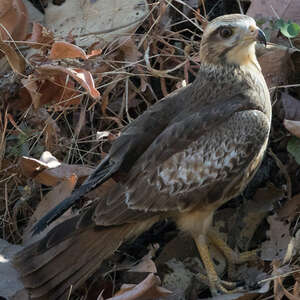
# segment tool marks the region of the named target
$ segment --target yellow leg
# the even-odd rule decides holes
[[[232,282],[222,281],[218,276],[215,270],[215,268],[211,258],[209,252],[206,241],[206,238],[203,234],[196,239],[195,240],[199,253],[205,267],[207,274],[207,279],[204,275],[199,275],[200,279],[204,280],[204,281],[208,282],[212,295],[215,296],[219,294],[219,292],[221,292],[226,294],[236,292],[236,290],[228,290],[228,288],[235,288],[236,284]]]
[[[237,253],[232,250],[223,240],[219,235],[218,233],[212,230],[210,230],[207,235],[209,239],[224,255],[227,261],[228,265],[228,277],[231,278],[234,271],[234,265],[239,264],[240,264],[251,261],[256,261],[258,258],[257,254],[257,250],[242,252],[244,253]]]

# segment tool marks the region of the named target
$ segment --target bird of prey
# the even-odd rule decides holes
[[[255,41],[266,43],[265,37],[252,18],[244,15],[234,14],[219,17],[208,23],[204,30],[200,47],[200,54],[201,65],[196,79],[188,86],[178,90],[154,105],[126,127],[121,135],[113,144],[109,153],[83,185],[73,196],[77,198],[111,177],[122,174],[120,181],[104,195],[95,200],[93,204],[79,214],[61,223],[52,229],[45,237],[22,250],[13,260],[22,280],[32,299],[65,299],[71,289],[75,290],[101,266],[101,262],[106,259],[125,241],[132,240],[161,219],[172,218],[181,230],[190,234],[195,241],[207,272],[207,279],[212,295],[228,291],[232,286],[218,277],[211,259],[207,245],[207,238],[211,239],[225,254],[226,258],[236,262],[243,259],[231,250],[209,230],[213,215],[216,209],[240,193],[254,175],[260,164],[268,142],[271,120],[271,106],[269,93],[255,54]],[[36,230],[40,230],[54,218],[50,215],[39,224]]]

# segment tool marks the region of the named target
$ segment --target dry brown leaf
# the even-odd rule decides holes
[[[87,55],[83,49],[77,46],[67,42],[63,41],[58,41],[53,44],[51,49],[49,58],[52,59],[58,59],[73,58],[77,58],[88,59]]]
[[[39,49],[41,48],[50,47],[51,45],[54,41],[54,34],[46,28],[40,24],[35,22],[34,21],[31,35],[27,41],[30,42],[29,46],[33,48]]]
[[[23,74],[26,64],[24,57],[8,44],[2,41],[1,36],[0,39],[0,52],[4,53],[6,57],[9,64],[14,72],[19,74]]]
[[[0,0],[0,59],[5,55],[8,62],[13,71],[20,74],[23,74],[25,67],[25,60],[20,53],[16,52],[13,47],[15,45],[6,41],[7,40],[11,40],[22,41],[26,36],[28,29],[28,15],[27,10],[22,0]],[[1,71],[7,70],[5,69],[3,64]]]
[[[61,73],[53,77],[48,80],[43,81],[40,86],[39,90],[43,95],[41,99],[41,106],[49,103],[53,103],[53,107],[55,111],[61,111],[70,106],[75,106],[79,105],[83,96],[81,92],[75,88],[74,81],[69,78],[66,74]]]
[[[297,215],[298,217],[300,206],[300,194],[298,194],[294,196],[290,200],[286,202],[284,206],[282,207],[278,213],[279,218],[283,220],[288,220],[290,223]]]
[[[42,154],[42,158],[39,160],[33,158],[22,156],[19,162],[20,170],[24,176],[31,178],[40,183],[49,186],[54,186],[66,178],[69,178],[72,174],[76,174],[79,179],[83,179],[90,175],[93,169],[83,165],[69,165],[64,163],[60,163],[50,152],[46,151]]]
[[[155,264],[152,258],[155,254],[159,247],[158,243],[154,245],[149,247],[150,248],[148,253],[144,256],[138,264],[129,269],[129,272],[133,272],[152,273],[157,273],[157,269]]]
[[[87,53],[87,57],[88,59],[91,58],[101,55],[102,51],[102,49],[96,49],[92,50],[88,55]]]
[[[275,45],[269,45],[265,48],[260,46],[257,47],[258,55],[258,60],[262,69],[263,74],[267,84],[269,88],[270,88],[288,83],[288,79],[292,73],[292,66],[289,48]]]
[[[285,113],[285,119],[290,120],[296,121],[300,121],[300,100],[298,100],[292,96],[287,93],[282,92],[281,97]]]
[[[44,65],[37,68],[37,71],[45,75],[46,74],[58,75],[58,73],[64,73],[69,75],[76,81],[84,88],[87,90],[91,97],[95,99],[99,99],[100,98],[100,94],[99,93],[95,87],[93,78],[90,72],[82,69],[76,68],[68,68],[60,66],[50,65]]]
[[[33,177],[33,178],[38,174],[48,168],[47,164],[45,164],[40,161],[39,160],[27,157],[22,157],[19,162],[20,166],[22,172],[25,177]]]
[[[286,129],[291,133],[299,138],[300,138],[300,121],[294,121],[285,119],[283,123]]]
[[[23,40],[26,36],[28,28],[28,15],[27,10],[22,0],[0,0],[0,39],[6,40],[11,37],[15,40]],[[7,31],[11,35],[9,36],[7,35]]]
[[[120,291],[116,293],[117,294],[113,297],[106,300],[153,300],[163,298],[169,296],[172,292],[164,288],[159,286],[161,283],[159,277],[151,273],[138,285],[122,285]]]
[[[132,38],[133,37],[125,37],[119,39],[119,43],[120,45],[119,50],[123,53],[124,57],[124,61],[129,63],[132,62],[137,62],[142,55],[142,53],[138,51],[137,47],[135,43]]]
[[[23,110],[28,108],[32,103],[36,110],[44,105],[49,104],[53,104],[52,108],[56,111],[65,110],[66,107],[73,105],[75,106],[79,104],[82,98],[82,93],[75,89],[75,84],[73,80],[70,80],[66,74],[61,73],[54,76],[50,77],[43,77],[39,74],[33,74],[29,76],[29,78],[23,80],[24,87],[21,88],[17,97],[10,100],[9,104],[12,110]]]
[[[195,244],[195,243],[191,237],[186,235],[178,235],[166,245],[155,261],[162,279],[163,286],[173,292],[173,294],[170,298],[170,300],[175,300],[183,298],[192,290],[199,291],[207,289],[207,285],[195,278],[195,274],[198,273],[205,274],[205,270],[199,258],[199,253]],[[212,258],[215,263],[216,271],[219,276],[222,276],[226,270],[226,261],[223,254],[213,245],[209,242],[209,250]]]
[[[179,260],[182,261],[188,257],[196,257],[200,254],[199,253],[195,244],[192,238],[186,235],[179,235],[167,243],[164,247],[156,260],[157,265],[164,264],[169,261],[175,257]]]
[[[289,231],[290,224],[288,224],[280,220],[277,214],[270,216],[267,220],[270,226],[270,228],[267,234],[269,240],[262,243],[261,248],[261,255],[260,255],[262,259],[268,261],[272,261],[276,259],[282,260],[285,256],[287,248],[291,239]]]
[[[15,99],[11,103],[11,107],[14,109],[18,109],[20,110],[25,109],[32,103],[36,110],[43,106],[47,104],[53,104],[54,110],[58,111],[63,110],[67,107],[72,105],[77,106],[80,102],[82,97],[82,93],[75,89],[75,85],[74,81],[69,79],[67,75],[59,72],[51,76],[46,74],[46,78],[36,73],[23,80],[24,87],[20,89],[19,98]]]
[[[241,250],[245,251],[249,249],[250,244],[257,229],[262,222],[270,212],[273,208],[275,203],[282,199],[284,196],[284,192],[273,185],[269,184],[268,186],[261,188],[257,189],[252,201],[247,201],[245,206],[243,210],[242,218],[238,218],[236,223],[234,225],[234,230],[241,229],[239,234],[235,231],[231,232],[231,234],[237,237],[236,243]]]
[[[108,138],[111,134],[111,132],[109,131],[97,131],[96,134],[96,139],[97,141],[101,141],[105,139],[106,138]]]
[[[23,85],[27,90],[29,93],[30,94],[33,106],[36,110],[40,107],[40,100],[42,96],[42,95],[39,91],[38,93],[39,87],[39,85],[37,81],[35,80],[33,80],[33,76],[31,75],[26,78],[21,79],[21,81]]]

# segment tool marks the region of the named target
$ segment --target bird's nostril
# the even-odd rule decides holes
[[[249,28],[251,33],[254,33],[256,29],[254,26],[250,26],[250,28]]]

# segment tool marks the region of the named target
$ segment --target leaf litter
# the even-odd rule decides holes
[[[77,184],[81,183],[108,152],[111,144],[123,128],[152,104],[178,88],[192,81],[200,64],[198,54],[201,37],[200,25],[205,26],[205,16],[236,12],[223,10],[210,1],[149,1],[146,5],[135,10],[123,4],[122,14],[140,13],[130,16],[134,22],[119,32],[103,19],[104,28],[80,34],[77,30],[87,15],[90,19],[86,28],[91,28],[95,16],[99,25],[99,14],[91,14],[90,3],[82,10],[83,18],[79,17],[70,24],[66,17],[73,15],[77,4],[66,1],[60,6],[48,1],[49,8],[44,8],[47,22],[42,24],[35,22],[19,0],[16,18],[5,18],[6,9],[0,16],[1,26],[0,48],[2,53],[0,91],[2,100],[0,124],[0,205],[2,221],[1,237],[11,243],[32,243],[28,232],[35,221],[70,194]],[[271,43],[266,49],[258,47],[257,53],[273,99],[273,125],[269,147],[274,155],[268,156],[269,166],[266,158],[259,172],[243,195],[232,201],[217,213],[214,224],[228,243],[238,251],[261,248],[260,263],[238,266],[236,277],[239,273],[254,283],[261,282],[262,286],[250,291],[220,298],[237,299],[258,299],[270,297],[294,299],[299,298],[299,199],[300,192],[299,143],[299,66],[298,52],[300,36],[285,36],[285,32],[274,25],[278,19],[288,29],[289,24],[300,24],[296,11],[298,2],[291,0],[279,5],[275,0],[262,7],[260,1],[242,1],[245,12],[255,17],[269,33]],[[204,299],[210,297],[206,287],[197,280],[197,273],[202,267],[189,237],[178,236],[174,228],[156,236],[152,234],[151,240],[142,237],[141,244],[145,250],[150,243],[160,243],[160,250],[141,254],[139,250],[124,250],[131,258],[131,267],[120,267],[118,272],[123,275],[109,281],[120,292],[108,295],[92,286],[99,299],[180,299]],[[113,179],[103,186],[85,196],[81,205],[89,205],[95,197],[104,193],[116,183]],[[218,250],[212,248],[211,253],[218,264],[220,274],[225,274],[226,262]],[[120,253],[108,261],[115,265],[108,268],[110,274],[125,262]],[[16,275],[3,275],[8,280],[16,280]],[[114,19],[122,23],[125,19],[114,15]],[[68,211],[61,220],[73,214]],[[0,287],[0,296],[7,297]],[[124,286],[127,278],[133,281]],[[0,0],[0,8],[7,2]],[[32,23],[32,27],[27,27],[28,21]],[[9,251],[13,256],[14,250]]]

